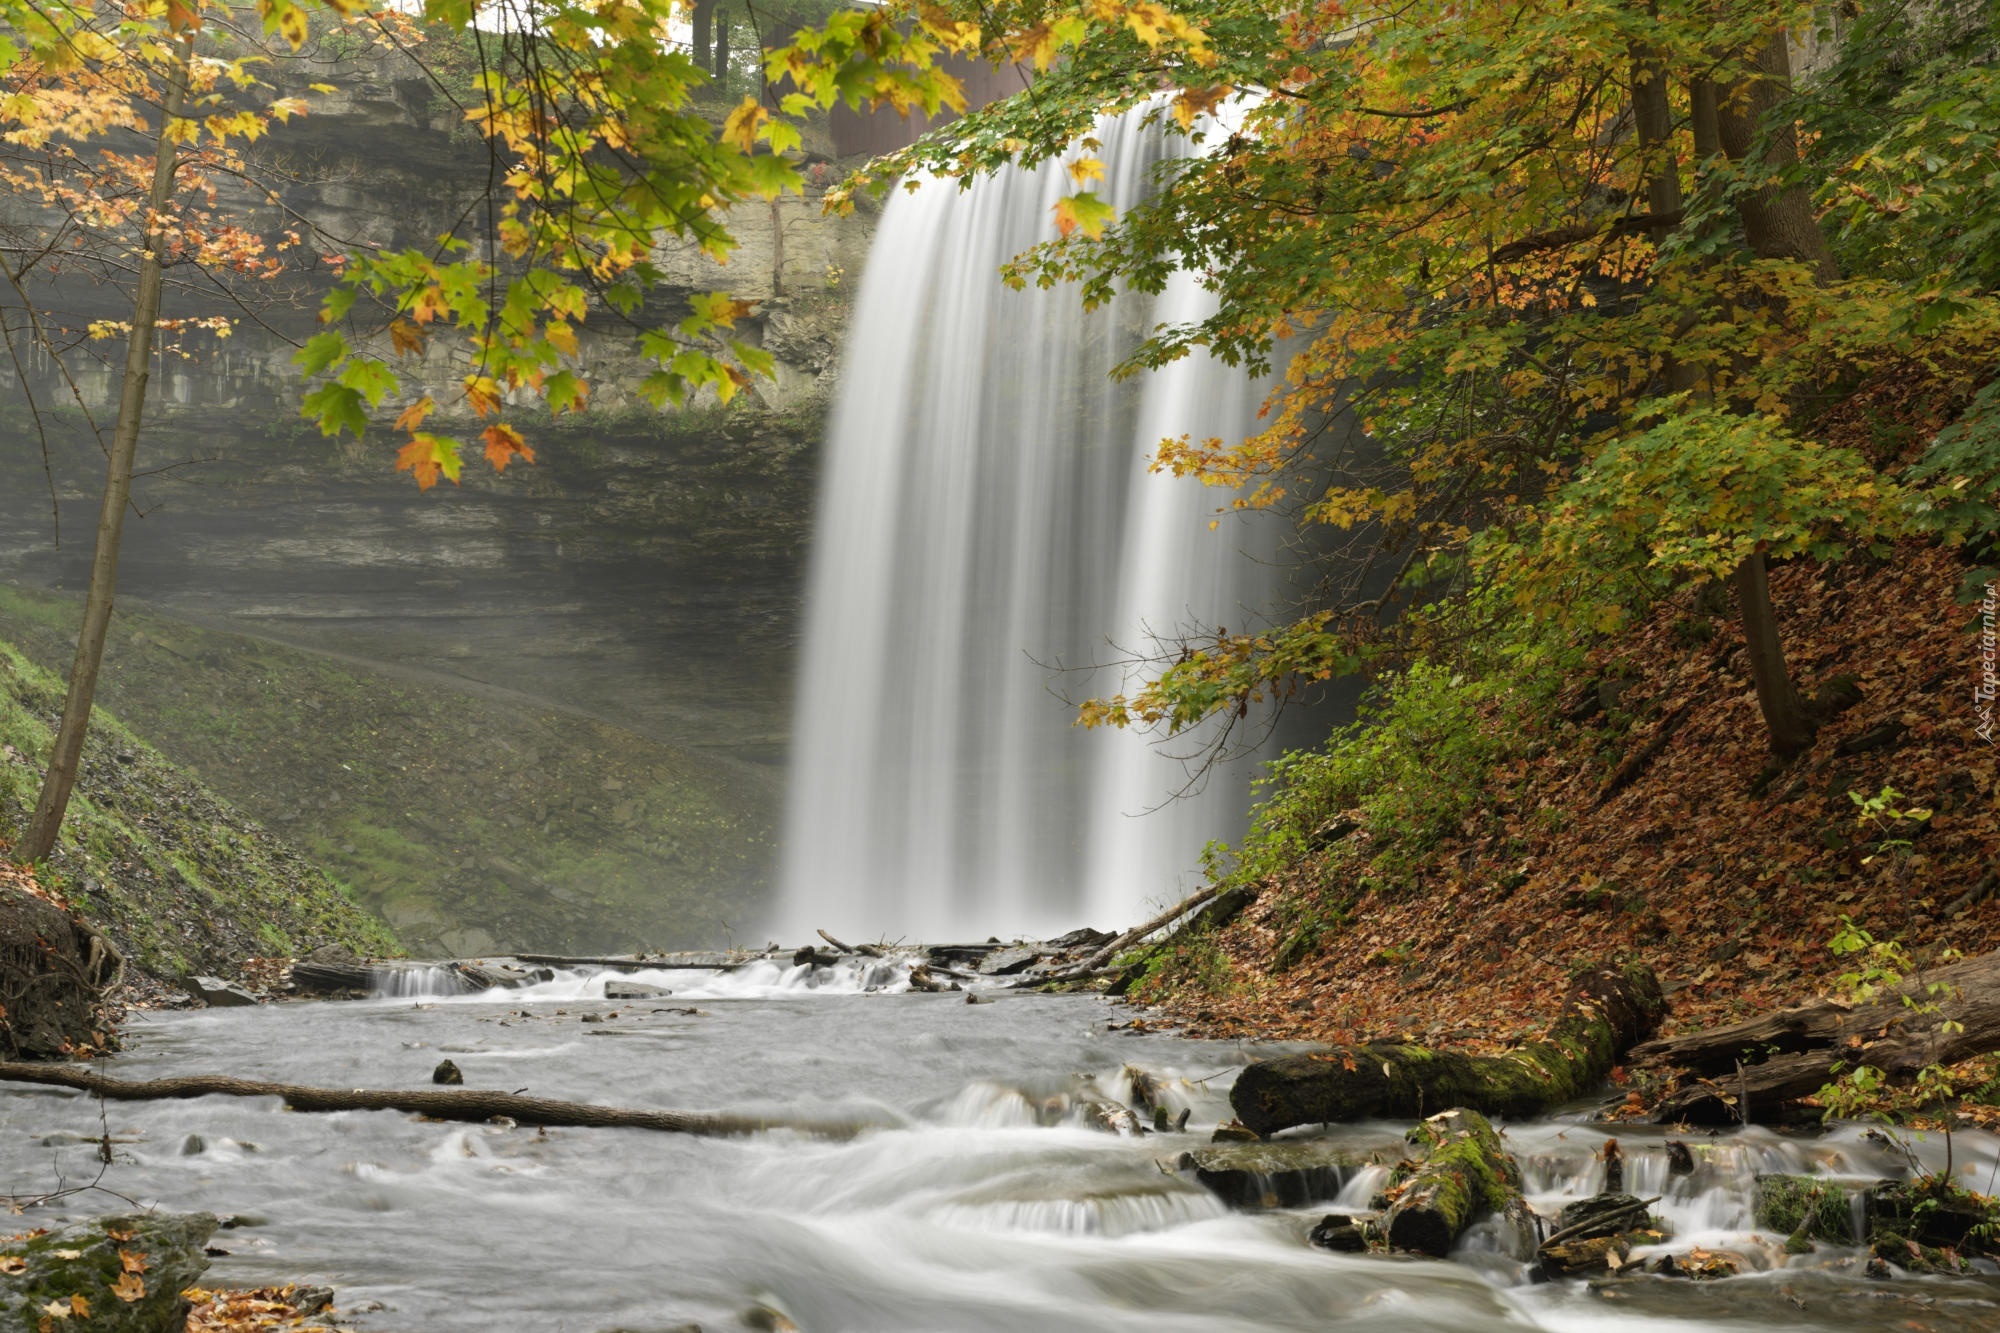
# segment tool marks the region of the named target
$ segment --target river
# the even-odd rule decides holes
[[[647,1132],[445,1124],[397,1113],[295,1114],[272,1102],[219,1099],[108,1105],[116,1156],[101,1185],[143,1203],[229,1215],[211,1282],[330,1284],[357,1327],[389,1333],[724,1330],[776,1325],[755,1307],[780,1312],[806,1333],[994,1333],[1368,1330],[1991,1330],[2000,1326],[2000,1277],[1867,1281],[1857,1251],[1786,1258],[1779,1238],[1751,1230],[1748,1199],[1756,1171],[1816,1171],[1863,1181],[1894,1172],[1899,1150],[1853,1127],[1816,1139],[1785,1139],[1761,1130],[1694,1140],[1707,1165],[1692,1179],[1668,1180],[1660,1132],[1620,1126],[1630,1186],[1651,1196],[1687,1244],[1735,1249],[1763,1271],[1713,1283],[1659,1278],[1530,1285],[1475,1232],[1460,1263],[1336,1255],[1308,1246],[1305,1233],[1325,1211],[1363,1205],[1378,1181],[1365,1171],[1336,1200],[1295,1211],[1236,1213],[1164,1165],[1228,1115],[1226,1093],[1245,1048],[1111,1028],[1136,1012],[1095,998],[869,992],[859,971],[786,969],[772,963],[734,974],[653,973],[672,998],[606,1002],[604,974],[572,973],[530,991],[133,1015],[125,1052],[104,1067],[121,1078],[199,1072],[338,1086],[420,1086],[449,1057],[472,1086],[631,1106],[758,1111],[866,1126],[838,1142],[784,1132],[721,1141]],[[87,1180],[97,1171],[98,1103],[57,1089],[0,1090],[0,1170],[14,1195]],[[1560,1117],[1506,1128],[1535,1204],[1547,1211],[1598,1188],[1603,1130]],[[1153,1071],[1191,1115],[1190,1133],[1126,1137],[1089,1126],[1086,1102],[1122,1091],[1125,1064]],[[1991,1136],[1959,1134],[1954,1161],[1983,1188],[2000,1148]],[[23,1225],[126,1206],[95,1191],[31,1213]],[[1402,1126],[1370,1125],[1341,1135],[1392,1154]],[[1909,1144],[1926,1161],[1943,1161],[1941,1139]]]

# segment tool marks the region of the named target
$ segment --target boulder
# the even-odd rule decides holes
[[[1024,947],[1014,947],[995,950],[977,964],[978,973],[990,976],[1003,976],[1014,975],[1025,971],[1041,959],[1041,954],[1035,949]]]
[[[673,993],[670,989],[652,984],[620,979],[607,981],[604,994],[606,1000],[634,1000],[667,997]]]
[[[1366,1229],[1352,1217],[1336,1214],[1328,1214],[1317,1223],[1309,1234],[1309,1241],[1314,1246],[1344,1253],[1362,1253],[1370,1247]]]
[[[253,1006],[262,1002],[257,995],[239,984],[215,977],[203,975],[192,978],[190,989],[194,996],[210,1007],[230,1007]]]
[[[219,1222],[212,1214],[153,1214],[100,1217],[50,1233],[24,1236],[0,1246],[0,1333],[36,1333],[47,1327],[99,1333],[181,1333],[190,1306],[181,1294],[209,1268],[205,1245]]]
[[[1324,1139],[1307,1138],[1254,1143],[1213,1144],[1185,1151],[1172,1161],[1173,1169],[1187,1174],[1233,1207],[1248,1209],[1296,1207],[1333,1198],[1367,1158],[1350,1147]]]

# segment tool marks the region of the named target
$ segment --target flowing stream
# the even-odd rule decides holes
[[[1381,1174],[1364,1167],[1331,1199],[1295,1210],[1233,1212],[1170,1165],[1227,1114],[1227,1087],[1246,1053],[1234,1045],[1109,1030],[1134,1011],[1091,998],[995,993],[991,1004],[902,991],[899,968],[802,970],[770,963],[732,974],[640,973],[675,994],[638,1002],[604,1000],[605,974],[568,973],[529,991],[135,1015],[126,1052],[104,1066],[119,1077],[210,1072],[333,1086],[426,1086],[438,1060],[453,1059],[473,1086],[632,1106],[749,1111],[851,1122],[859,1132],[839,1142],[780,1132],[720,1141],[632,1130],[553,1130],[437,1123],[398,1113],[296,1114],[254,1099],[110,1104],[104,1110],[117,1155],[101,1184],[144,1203],[233,1215],[211,1281],[327,1283],[362,1329],[414,1333],[666,1333],[694,1323],[711,1333],[747,1328],[755,1306],[780,1312],[805,1333],[1222,1333],[1362,1327],[1372,1330],[1990,1330],[2000,1324],[2000,1278],[1867,1281],[1856,1250],[1791,1257],[1749,1222],[1754,1173],[1781,1169],[1870,1181],[1899,1167],[1896,1151],[1853,1130],[1797,1141],[1758,1131],[1693,1140],[1705,1163],[1693,1178],[1668,1180],[1659,1132],[1621,1127],[1629,1181],[1692,1243],[1739,1252],[1757,1272],[1710,1283],[1649,1277],[1533,1286],[1475,1230],[1455,1263],[1338,1255],[1309,1247],[1305,1234],[1325,1211],[1365,1205]],[[87,1181],[97,1169],[98,1102],[62,1091],[0,1084],[0,1167],[13,1194]],[[1535,1204],[1546,1211],[1599,1187],[1601,1129],[1557,1119],[1506,1127]],[[1191,1114],[1190,1132],[1129,1137],[1096,1128],[1090,1103],[1120,1096],[1126,1063],[1152,1071]],[[20,1219],[21,1226],[127,1206],[104,1193],[82,1193]],[[2000,1147],[1987,1136],[1959,1135],[1955,1160],[1982,1185]],[[1355,1145],[1394,1155],[1402,1125],[1359,1125],[1338,1132]],[[1941,1141],[1912,1147],[1941,1163]]]

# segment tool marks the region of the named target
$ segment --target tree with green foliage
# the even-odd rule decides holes
[[[1937,508],[1991,457],[1951,466],[1942,497],[1924,477],[1898,481],[1819,437],[1821,411],[1864,378],[1893,371],[1948,376],[1990,360],[2000,333],[1991,251],[2000,179],[1990,164],[2000,111],[1991,14],[1966,4],[1874,6],[1841,33],[1833,74],[1795,87],[1789,50],[1821,21],[1815,5],[1695,0],[1379,4],[1329,0],[1281,9],[1247,0],[1182,0],[1164,5],[918,5],[913,21],[995,61],[1030,60],[1041,70],[1032,91],[989,107],[870,169],[854,188],[882,188],[906,170],[972,174],[1024,159],[1066,158],[1079,188],[1055,207],[1054,236],[1009,267],[1012,282],[1071,283],[1093,304],[1122,284],[1158,291],[1175,269],[1199,273],[1220,304],[1205,321],[1154,329],[1129,364],[1156,367],[1200,347],[1252,368],[1284,370],[1263,429],[1249,440],[1163,440],[1158,466],[1238,491],[1237,506],[1294,505],[1303,524],[1347,537],[1342,567],[1290,623],[1269,633],[1195,636],[1166,646],[1156,678],[1134,693],[1086,703],[1085,722],[1178,729],[1411,653],[1411,608],[1491,588],[1526,632],[1559,639],[1613,629],[1667,586],[1687,579],[1730,582],[1771,745],[1782,757],[1809,744],[1818,721],[1787,666],[1765,572],[1770,560],[1872,550]],[[1201,152],[1163,162],[1150,199],[1118,216],[1094,193],[1093,122],[1103,112],[1137,109],[1201,140]],[[1909,59],[1907,76],[1880,78],[1879,63],[1940,23],[1979,60]],[[1368,438],[1338,453],[1330,423],[1352,416]]]
[[[303,409],[325,434],[363,436],[374,415],[399,408],[397,465],[425,488],[459,475],[470,442],[428,427],[437,400],[408,394],[394,362],[445,338],[468,358],[453,405],[481,425],[477,443],[496,470],[534,456],[526,434],[508,418],[510,400],[528,398],[556,412],[581,410],[588,388],[576,368],[578,327],[590,318],[623,327],[654,367],[641,391],[662,406],[710,391],[725,402],[771,359],[732,331],[752,307],[721,292],[693,296],[684,316],[658,327],[641,317],[648,294],[664,280],[653,251],[666,238],[686,239],[717,260],[730,252],[729,208],[803,187],[788,151],[800,143],[797,126],[748,97],[719,124],[694,98],[713,76],[669,38],[680,0],[442,0],[372,10],[360,0],[149,0],[111,8],[77,0],[0,0],[0,178],[26,212],[8,221],[4,338],[26,393],[34,359],[53,361],[83,404],[62,360],[82,339],[124,338],[125,359],[87,598],[66,700],[35,816],[12,854],[33,862],[53,851],[76,778],[113,606],[120,542],[160,332],[198,325],[226,335],[248,280],[290,274],[301,256],[336,275],[295,362],[311,385]],[[305,45],[316,29],[424,62],[426,34],[445,34],[447,57],[473,66],[462,79],[426,70],[489,148],[495,195],[429,246],[396,250],[346,246],[285,205],[278,173],[254,148],[281,120],[310,111],[310,98],[282,96],[260,72]],[[54,306],[65,283],[82,280],[125,294],[131,317],[73,329]],[[957,95],[942,75],[918,74],[899,95],[931,112]],[[928,38],[900,38],[831,56],[853,63],[923,53]],[[817,90],[818,106],[861,90],[836,76]]]

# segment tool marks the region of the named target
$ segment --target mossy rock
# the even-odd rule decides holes
[[[1855,1242],[1851,1200],[1837,1183],[1811,1177],[1788,1175],[1765,1175],[1757,1178],[1758,1195],[1754,1215],[1757,1226],[1784,1233],[1796,1241],[1849,1245]]]
[[[52,1325],[69,1333],[181,1333],[190,1307],[181,1294],[209,1268],[205,1246],[219,1222],[212,1214],[128,1214],[94,1219],[53,1232],[27,1233],[0,1244],[0,1333],[37,1333]]]

